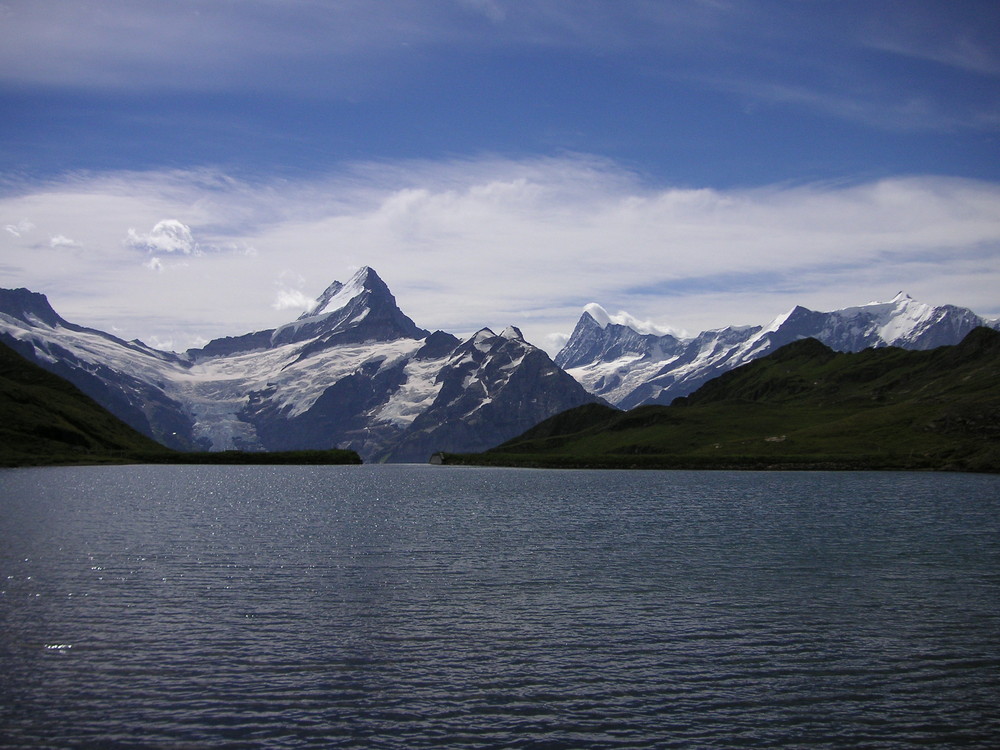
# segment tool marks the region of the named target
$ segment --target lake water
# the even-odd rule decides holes
[[[304,467],[138,467],[4,470],[0,479],[0,747],[317,748],[471,748],[1000,747],[1000,477],[946,474],[537,471],[416,466]]]

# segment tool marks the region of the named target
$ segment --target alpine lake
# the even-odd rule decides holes
[[[139,466],[0,470],[0,746],[7,748],[726,748],[743,747],[875,748],[1000,746],[1000,476],[950,473],[590,471],[369,465],[361,466]]]

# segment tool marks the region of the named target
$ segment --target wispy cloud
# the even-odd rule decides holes
[[[719,2],[658,3],[647,0],[580,0],[569,5],[561,0],[537,0],[531,3],[508,0],[450,0],[421,4],[406,0],[342,0],[332,3],[251,0],[225,4],[210,0],[178,0],[167,4],[140,0],[6,0],[0,26],[0,79],[21,84],[135,89],[216,90],[221,88],[260,89],[279,85],[296,87],[296,79],[288,72],[309,69],[313,74],[301,86],[341,92],[379,79],[355,63],[364,58],[372,67],[402,58],[411,59],[413,50],[447,48],[486,51],[551,47],[597,52],[633,52],[637,47],[674,53],[719,46],[712,36],[729,28],[728,18],[745,21],[746,13]]]
[[[56,235],[51,238],[49,243],[51,248],[75,248],[79,247],[79,243],[74,240],[63,235]]]
[[[77,86],[102,89],[215,91],[223,89],[256,90],[280,87],[301,92],[318,89],[342,93],[369,83],[373,72],[355,64],[360,59],[391,59],[411,48],[467,42],[481,30],[470,7],[497,21],[505,15],[501,4],[493,2],[414,3],[403,0],[316,2],[277,2],[273,0],[247,0],[237,3],[220,3],[213,0],[178,0],[166,4],[137,0],[8,0],[0,9],[0,80],[26,85]]]
[[[929,302],[966,305],[984,314],[1000,315],[1000,185],[930,176],[847,184],[780,185],[743,190],[681,189],[648,184],[639,176],[605,160],[580,156],[557,159],[470,159],[447,162],[362,163],[316,180],[243,182],[219,173],[122,173],[31,187],[0,199],[0,222],[31,215],[46,237],[61,235],[84,241],[88,253],[55,259],[57,249],[8,232],[2,240],[5,260],[15,268],[7,282],[48,293],[63,316],[91,325],[131,327],[130,336],[179,342],[247,332],[287,322],[289,310],[303,310],[334,279],[345,280],[356,266],[371,265],[387,280],[403,310],[424,327],[467,333],[483,326],[519,325],[531,341],[552,347],[571,329],[586,303],[626,312],[651,328],[697,330],[723,325],[761,323],[795,303],[825,309],[890,297],[901,289]],[[257,252],[193,252],[204,243],[214,247],[250,247]],[[145,265],[162,270],[172,257],[185,261],[171,273],[149,274]],[[134,235],[144,251],[123,240],[131,226],[154,228]]]
[[[20,237],[34,229],[35,225],[26,219],[19,220],[19,222],[5,225],[5,231],[16,237]]]
[[[934,62],[941,65],[994,78],[1000,77],[1000,49],[997,44],[997,22],[999,10],[992,0],[964,2],[959,6],[923,1],[917,2],[889,2],[884,12],[871,15],[859,30],[861,41],[871,48],[907,57]]]
[[[869,84],[864,91],[832,88],[815,84],[809,85],[743,77],[713,78],[699,75],[700,84],[737,95],[747,102],[746,107],[751,110],[759,106],[781,106],[813,111],[845,121],[853,122],[883,130],[903,132],[933,132],[963,130],[993,131],[1000,127],[1000,102],[976,102],[958,107],[950,106],[926,93],[886,88],[873,90]]]
[[[285,270],[281,273],[275,284],[277,290],[272,304],[272,308],[279,311],[288,310],[293,310],[301,313],[311,310],[315,307],[317,300],[305,292],[302,287],[307,283],[305,278],[300,274]]]
[[[334,3],[247,0],[237,3],[196,0],[156,3],[134,0],[6,0],[0,13],[0,83],[23,90],[37,88],[100,90],[146,95],[150,92],[214,92],[354,101],[359,96],[403,95],[414,70],[435,71],[434,65],[463,65],[491,57],[502,67],[527,52],[555,51],[611,61],[616,70],[639,86],[650,77],[721,92],[752,106],[790,107],[882,129],[918,131],[989,130],[1000,128],[1000,100],[994,83],[970,96],[968,87],[948,79],[947,71],[987,76],[992,83],[1000,74],[1000,56],[991,34],[1000,20],[1000,10],[991,2],[948,3],[884,0],[829,3],[789,3],[770,0],[665,2],[646,0],[534,0],[443,0],[439,2],[344,0]],[[890,58],[940,62],[945,80],[898,69]]]
[[[292,310],[303,312],[312,309],[315,305],[315,299],[311,297],[301,290],[285,288],[280,288],[276,294],[272,307],[276,310]]]

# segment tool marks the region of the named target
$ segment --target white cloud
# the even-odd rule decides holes
[[[538,345],[553,353],[557,352],[564,347],[571,335],[567,333],[558,332],[546,334],[544,342],[534,342]]]
[[[422,327],[467,334],[483,326],[518,325],[530,340],[553,351],[589,301],[628,312],[608,317],[641,322],[650,330],[699,330],[726,325],[764,323],[795,304],[826,310],[892,296],[901,289],[925,302],[959,304],[986,315],[1000,316],[1000,184],[936,177],[909,177],[854,184],[781,185],[739,190],[685,189],[652,185],[610,162],[582,157],[531,160],[471,159],[442,163],[361,164],[318,180],[248,183],[210,172],[116,173],[23,189],[20,195],[0,197],[0,215],[29,215],[42,226],[57,226],[88,248],[88,253],[68,254],[9,234],[6,243],[34,251],[10,256],[6,284],[44,291],[65,318],[105,329],[116,323],[140,338],[185,341],[266,329],[289,321],[289,311],[304,310],[333,279],[346,280],[356,266],[371,265],[388,283],[402,309]],[[202,248],[250,248],[256,252],[202,252]],[[131,232],[122,244],[128,227],[153,226],[149,233]],[[137,247],[146,254],[145,266],[134,261]]]
[[[275,284],[277,288],[271,307],[277,311],[292,310],[300,313],[312,310],[318,301],[304,292],[302,288],[307,282],[302,274],[286,269],[279,274]]]
[[[312,309],[317,301],[300,290],[285,287],[278,290],[275,296],[275,300],[272,304],[273,309],[278,310],[295,310],[300,312],[304,312]]]
[[[625,311],[620,311],[616,314],[609,314],[599,303],[591,302],[583,307],[583,312],[588,313],[603,329],[610,324],[626,326],[642,334],[650,334],[661,336],[668,334],[683,338],[687,334],[683,331],[678,331],[667,326],[658,325],[649,320],[640,320]]]
[[[8,224],[4,227],[6,231],[15,237],[20,237],[34,229],[35,225],[26,219],[23,219],[15,224]]]
[[[74,240],[63,235],[57,235],[50,238],[50,247],[55,248],[71,248],[80,247],[79,243]]]
[[[198,244],[194,241],[190,227],[175,219],[165,219],[156,223],[151,232],[144,234],[137,233],[132,227],[128,231],[126,242],[130,247],[152,253],[178,253],[186,255],[196,254],[200,252]]]

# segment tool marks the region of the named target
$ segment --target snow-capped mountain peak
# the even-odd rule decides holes
[[[324,291],[317,299],[313,301],[312,305],[299,316],[296,320],[304,320],[319,314],[328,307],[331,300],[344,288],[344,284],[335,280]]]
[[[398,308],[394,297],[386,284],[371,267],[363,266],[346,284],[335,280],[321,295],[315,308],[292,322],[273,330],[270,342],[272,346],[308,339],[315,340],[313,346],[325,345],[336,335],[337,343],[360,342],[371,340],[392,340],[398,338],[422,338],[430,333],[419,328]]]
[[[809,311],[805,308],[797,305],[775,318],[769,323],[761,329],[761,333],[776,332],[790,321],[795,319],[795,317]]]
[[[851,326],[864,340],[858,342],[868,346],[901,346],[909,348],[927,348],[941,344],[922,343],[936,323],[948,321],[956,322],[961,318],[960,309],[950,306],[937,307],[917,301],[901,290],[889,301],[873,301],[863,305],[821,314],[843,326]],[[839,348],[844,351],[855,350],[862,347],[841,344]],[[931,339],[937,338],[931,333]],[[965,311],[974,317],[971,312]]]
[[[625,326],[640,334],[647,335],[670,335],[679,337],[683,335],[678,331],[655,324],[648,320],[642,321],[625,311],[620,311],[615,314],[611,314],[602,306],[594,301],[584,306],[583,313],[589,316],[599,328],[604,329],[614,325]]]
[[[642,322],[623,312],[613,316],[597,303],[590,303],[584,307],[583,313],[567,343],[554,359],[558,366],[568,369],[580,366],[592,361],[607,361],[625,356],[632,358],[646,356],[653,352],[660,352],[672,349],[680,339],[666,330],[657,328],[646,322]]]
[[[388,288],[375,271],[368,266],[364,266],[356,272],[352,278],[346,283],[335,281],[327,287],[317,300],[313,308],[299,316],[298,320],[302,321],[337,312],[347,306],[351,301],[367,292],[372,293],[388,293]]]
[[[857,351],[869,347],[896,346],[912,349],[926,349],[958,343],[975,327],[984,325],[1000,329],[999,322],[982,318],[966,309],[947,305],[937,307],[914,300],[903,291],[887,302],[875,302],[828,312],[819,312],[797,305],[764,326],[730,327],[704,332],[690,339],[652,333],[647,328],[610,315],[596,302],[585,306],[574,332],[554,360],[593,393],[625,409],[645,403],[670,403],[674,397],[688,394],[713,377],[799,339],[811,337],[838,351]]]
[[[24,290],[0,290],[0,340],[33,361],[66,378],[128,424],[172,447],[183,449],[299,450],[345,447],[357,450],[366,460],[423,461],[434,451],[480,451],[511,438],[551,415],[598,399],[554,365],[546,353],[526,342],[517,328],[508,326],[500,336],[485,328],[464,342],[449,333],[420,330],[397,306],[393,294],[371,268],[361,268],[348,282],[328,285],[313,311],[282,327],[217,340],[182,355],[162,352],[65,321],[57,315],[43,295]]]

